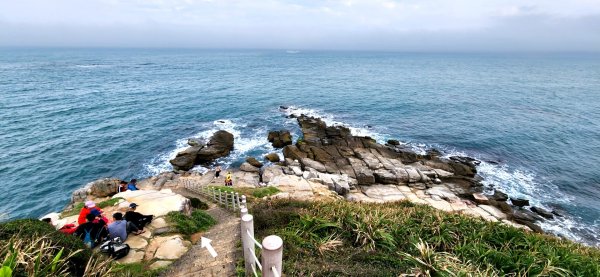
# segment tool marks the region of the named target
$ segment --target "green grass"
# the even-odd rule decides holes
[[[117,197],[115,198],[109,199],[96,204],[96,206],[97,206],[102,209],[106,207],[113,206],[121,200],[125,200],[123,198]]]
[[[66,210],[61,213],[61,217],[67,217],[71,216],[78,215],[81,210],[84,206],[84,203],[82,202],[76,202],[78,203],[74,203],[73,208],[68,210]]]
[[[257,202],[251,210],[254,217],[256,238],[274,234],[281,236],[284,241],[284,266],[286,274],[293,276],[396,276],[405,273],[427,276],[600,276],[600,250],[550,236],[531,233],[512,227],[452,213],[441,212],[430,207],[406,202],[379,204],[360,204],[343,201],[325,202],[302,202],[286,200],[275,200]]]
[[[234,188],[227,186],[210,186],[211,188],[218,189],[225,192],[229,193],[234,192],[236,192]]]
[[[272,195],[277,193],[281,191],[275,187],[266,187],[264,188],[260,188],[254,189],[254,191],[252,193],[253,196],[257,198],[263,198],[263,197]]]
[[[160,268],[152,270],[148,269],[148,264],[144,263],[131,263],[129,264],[117,264],[113,266],[113,272],[118,276],[153,277],[159,276],[162,271],[164,271],[164,268]]]
[[[205,231],[217,223],[215,219],[205,212],[201,210],[196,210],[192,212],[191,216],[188,216],[180,212],[172,212],[168,213],[166,218],[169,222],[173,224],[177,231],[185,235],[190,235],[201,231]]]
[[[73,208],[68,210],[66,210],[61,213],[61,217],[67,217],[71,216],[78,215],[83,207],[84,207],[84,203],[82,202],[76,202],[78,203],[74,203]],[[123,198],[117,197],[118,198],[114,198],[103,201],[96,204],[96,206],[102,209],[106,207],[113,206],[121,200],[125,200]]]

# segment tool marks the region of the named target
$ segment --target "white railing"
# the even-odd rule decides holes
[[[221,189],[206,185],[202,185],[192,181],[193,180],[182,180],[185,188],[189,190],[205,196],[210,199],[224,207],[231,210],[236,211],[246,206],[246,195],[240,195],[236,192],[228,192]]]
[[[241,210],[241,234],[245,265],[245,271],[247,276],[251,272],[256,277],[258,276],[257,267],[261,272],[263,277],[280,277],[282,271],[283,243],[282,239],[278,236],[273,235],[265,237],[261,244],[256,240],[254,236],[253,216],[247,213],[247,209],[245,208]],[[261,250],[261,257],[260,261],[256,254],[256,246]]]
[[[265,237],[261,244],[256,240],[254,236],[253,216],[248,213],[246,197],[237,193],[223,191],[217,188],[206,185],[202,185],[191,180],[182,180],[185,188],[194,192],[201,194],[225,207],[234,211],[239,210],[241,215],[241,233],[242,243],[245,265],[245,271],[247,276],[251,275],[258,276],[257,267],[263,277],[280,277],[282,272],[283,245],[283,241],[279,236],[273,235]],[[261,260],[256,256],[256,247],[261,248]]]

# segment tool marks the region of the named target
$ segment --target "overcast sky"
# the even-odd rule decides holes
[[[73,0],[0,0],[0,46],[135,47],[260,48],[285,49],[389,50],[394,51],[600,51],[600,0],[390,0],[302,1],[280,0]]]

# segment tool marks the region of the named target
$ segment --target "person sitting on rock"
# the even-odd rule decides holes
[[[96,207],[90,211],[90,214],[92,214],[95,216],[94,223],[98,223],[98,222],[102,221],[106,224],[108,224],[109,220],[104,215],[102,210]]]
[[[113,214],[114,221],[108,225],[108,231],[110,235],[111,239],[118,237],[124,242],[127,238],[127,234],[132,233],[137,235],[146,231],[138,229],[136,225],[131,222],[124,220],[122,213],[118,212]]]
[[[87,247],[93,248],[100,243],[106,239],[107,239],[109,234],[104,221],[101,220],[96,223],[93,221],[97,218],[95,215],[90,213],[86,217],[87,222],[79,225],[73,234],[81,239]]]
[[[122,180],[117,188],[117,193],[123,192],[127,190],[128,185],[126,181]]]
[[[94,201],[86,201],[84,205],[84,206],[80,212],[78,219],[78,224],[80,225],[86,222],[86,217],[91,211],[92,210],[96,208],[95,203]]]
[[[75,224],[66,224],[61,227],[59,229],[57,225],[56,228],[58,228],[58,231],[63,232],[61,233],[67,234],[69,235],[74,233],[76,229],[76,228]],[[51,218],[43,218],[42,221],[47,223],[55,227],[52,221]]]
[[[231,171],[229,171],[226,176],[225,181],[225,186],[230,186],[234,185],[232,183],[232,176]]]
[[[140,190],[137,187],[137,181],[136,179],[132,179],[128,185],[127,186],[127,190],[133,191]]]
[[[129,206],[130,210],[126,212],[125,216],[125,220],[129,222],[131,222],[137,226],[140,230],[144,228],[144,226],[152,221],[153,217],[153,215],[142,215],[142,214],[135,211],[135,210],[138,205],[135,203],[131,203]]]

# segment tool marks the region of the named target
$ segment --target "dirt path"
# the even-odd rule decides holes
[[[200,240],[185,254],[160,275],[165,277],[178,276],[236,276],[236,262],[241,255],[241,251],[237,246],[240,240],[240,219],[234,214],[209,201],[204,201],[209,204],[209,208],[206,212],[218,221],[217,225],[213,226],[210,230],[202,235],[211,240],[214,248],[218,255],[215,259],[212,257],[206,248],[200,248]],[[175,191],[187,197],[195,197],[203,200],[207,200],[202,196],[185,189]]]

